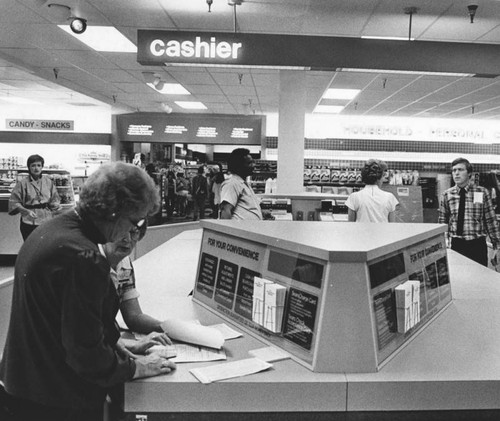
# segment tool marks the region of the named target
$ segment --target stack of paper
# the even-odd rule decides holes
[[[265,289],[264,312],[263,326],[267,329],[275,333],[281,332],[281,328],[286,295],[286,287],[275,283],[271,283],[266,285]]]
[[[269,363],[286,359],[290,358],[290,354],[280,349],[273,346],[267,346],[269,347],[257,348],[259,349],[250,350],[249,353],[252,356],[260,359]]]
[[[272,365],[257,358],[250,358],[241,360],[194,369],[189,371],[201,382],[207,384],[215,381],[238,377],[252,374],[269,369]]]
[[[420,320],[420,281],[406,281],[395,288],[396,308],[398,332],[405,333],[416,325]]]
[[[263,325],[264,321],[264,309],[265,291],[266,285],[270,284],[273,282],[259,277],[254,277],[253,301],[252,312],[252,320],[259,325]]]
[[[188,322],[176,319],[167,319],[160,325],[166,334],[172,339],[193,344],[205,346],[217,349],[221,349],[225,341],[222,333],[216,329],[191,322]]]
[[[172,345],[156,345],[150,348],[145,352],[148,354],[154,353],[166,358],[170,358],[174,363],[195,362],[201,362],[223,360],[227,359],[226,353],[223,349],[217,350],[211,348],[186,344],[176,344]]]

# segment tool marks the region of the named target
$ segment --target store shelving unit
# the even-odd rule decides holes
[[[276,178],[277,174],[277,162],[268,160],[255,160],[254,165],[254,172],[250,182],[252,188],[256,194],[260,194],[265,193],[265,186],[267,178]]]

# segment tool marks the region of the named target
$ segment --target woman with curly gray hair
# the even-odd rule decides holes
[[[101,166],[91,175],[83,186],[77,207],[43,224],[30,235],[22,247],[16,261],[14,287],[10,324],[5,348],[0,366],[0,409],[14,415],[14,419],[41,419],[83,421],[101,421],[106,394],[110,387],[136,378],[153,376],[170,372],[176,365],[158,356],[135,356],[126,351],[121,342],[115,319],[119,304],[115,288],[109,276],[110,268],[108,261],[99,251],[98,244],[116,241],[129,236],[136,236],[146,222],[147,217],[159,210],[160,200],[153,181],[146,172],[133,165],[120,162]]]
[[[392,193],[381,190],[383,179],[387,171],[387,165],[384,161],[376,159],[370,159],[365,164],[361,173],[362,177],[362,181],[366,186],[360,191],[352,193],[348,198],[346,202],[348,209],[348,220],[352,222],[395,222],[395,212],[399,202]]]

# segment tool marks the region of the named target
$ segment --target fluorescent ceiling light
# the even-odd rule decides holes
[[[221,64],[199,63],[179,63],[165,62],[164,65],[174,67],[195,67],[234,68],[244,68],[258,69],[281,70],[311,70],[311,67],[297,66],[285,66],[263,65],[247,65],[225,64]]]
[[[332,105],[317,105],[313,111],[313,113],[322,113],[337,114],[341,112],[345,107],[344,106]]]
[[[376,69],[352,68],[337,68],[336,71],[339,72],[353,72],[376,73],[401,74],[422,75],[450,76],[457,77],[472,77],[476,74],[466,73],[439,72],[423,71],[414,71],[398,70]]]
[[[182,108],[187,109],[207,109],[207,108],[203,103],[195,101],[175,101],[175,105],[176,104]]]
[[[407,40],[413,41],[416,39],[414,38],[407,39],[409,38],[407,37],[402,37],[384,36],[361,36],[362,39],[371,39],[388,40],[392,40],[409,41]]]
[[[17,97],[9,96],[5,97],[0,97],[1,100],[15,104],[19,104],[23,105],[28,104],[37,104],[41,105],[42,103],[30,99]]]
[[[325,93],[323,96],[324,99],[339,99],[350,100],[354,98],[358,95],[361,90],[359,89],[345,89],[329,88]]]
[[[147,83],[147,85],[156,91],[163,94],[174,95],[191,95],[190,92],[185,89],[181,84],[175,83],[162,83],[162,89],[157,89],[157,87],[152,83]]]
[[[97,51],[104,52],[124,52],[137,53],[137,47],[114,27],[104,26],[88,26],[85,32],[81,34],[74,34],[68,25],[57,25],[63,30],[88,46]]]

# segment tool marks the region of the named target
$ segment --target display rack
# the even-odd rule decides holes
[[[194,294],[195,301],[271,345],[284,349],[298,362],[315,372],[375,372],[439,314],[452,300],[444,233],[447,227],[435,224],[327,224],[315,222],[299,222],[293,223],[277,221],[256,224],[251,221],[202,221],[203,235]],[[275,289],[284,289],[284,299],[278,304],[266,304],[268,285],[276,298]],[[398,291],[413,285],[408,303],[398,301]],[[270,325],[265,317],[272,317]]]
[[[260,194],[265,193],[265,187],[267,178],[275,179],[277,175],[277,161],[263,160],[254,160],[254,171],[250,181],[251,186],[255,194]]]

